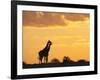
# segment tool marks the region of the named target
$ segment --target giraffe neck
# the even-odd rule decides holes
[[[50,46],[49,43],[47,47],[49,50]]]
[[[47,49],[48,47],[48,43],[47,43],[44,49]]]

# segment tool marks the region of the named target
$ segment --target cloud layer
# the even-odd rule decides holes
[[[45,27],[50,26],[61,26],[68,25],[68,21],[85,21],[88,17],[89,19],[89,14],[75,13],[63,13],[49,12],[41,12],[27,11],[23,11],[23,26],[32,26],[39,27],[43,27],[47,26]]]

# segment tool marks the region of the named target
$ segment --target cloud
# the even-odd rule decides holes
[[[85,21],[88,17],[89,19],[89,14],[76,13],[67,13],[66,15],[65,13],[65,17],[67,20],[74,21]]]
[[[34,26],[39,27],[43,27],[47,26],[45,27],[52,26],[64,26],[69,24],[68,20],[69,21],[83,21],[90,16],[87,14],[73,13],[63,13],[49,12],[41,12],[27,11],[23,11],[23,25],[26,26]]]

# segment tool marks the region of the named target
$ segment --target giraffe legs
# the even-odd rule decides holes
[[[44,63],[46,63],[46,57],[44,57]]]
[[[42,61],[43,57],[40,57],[39,60],[39,64],[42,64]]]
[[[48,55],[46,58],[46,64],[48,61]]]
[[[48,63],[48,56],[46,57],[40,57],[39,60],[39,64],[42,64],[42,58],[44,61],[44,63]]]
[[[48,61],[48,56],[46,57],[44,57],[44,63],[47,63]]]

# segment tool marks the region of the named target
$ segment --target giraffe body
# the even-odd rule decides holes
[[[44,63],[47,63],[48,62],[48,58],[50,49],[50,47],[52,44],[52,43],[49,39],[46,46],[43,50],[40,50],[39,53],[39,63],[41,64],[43,59],[44,59]]]

